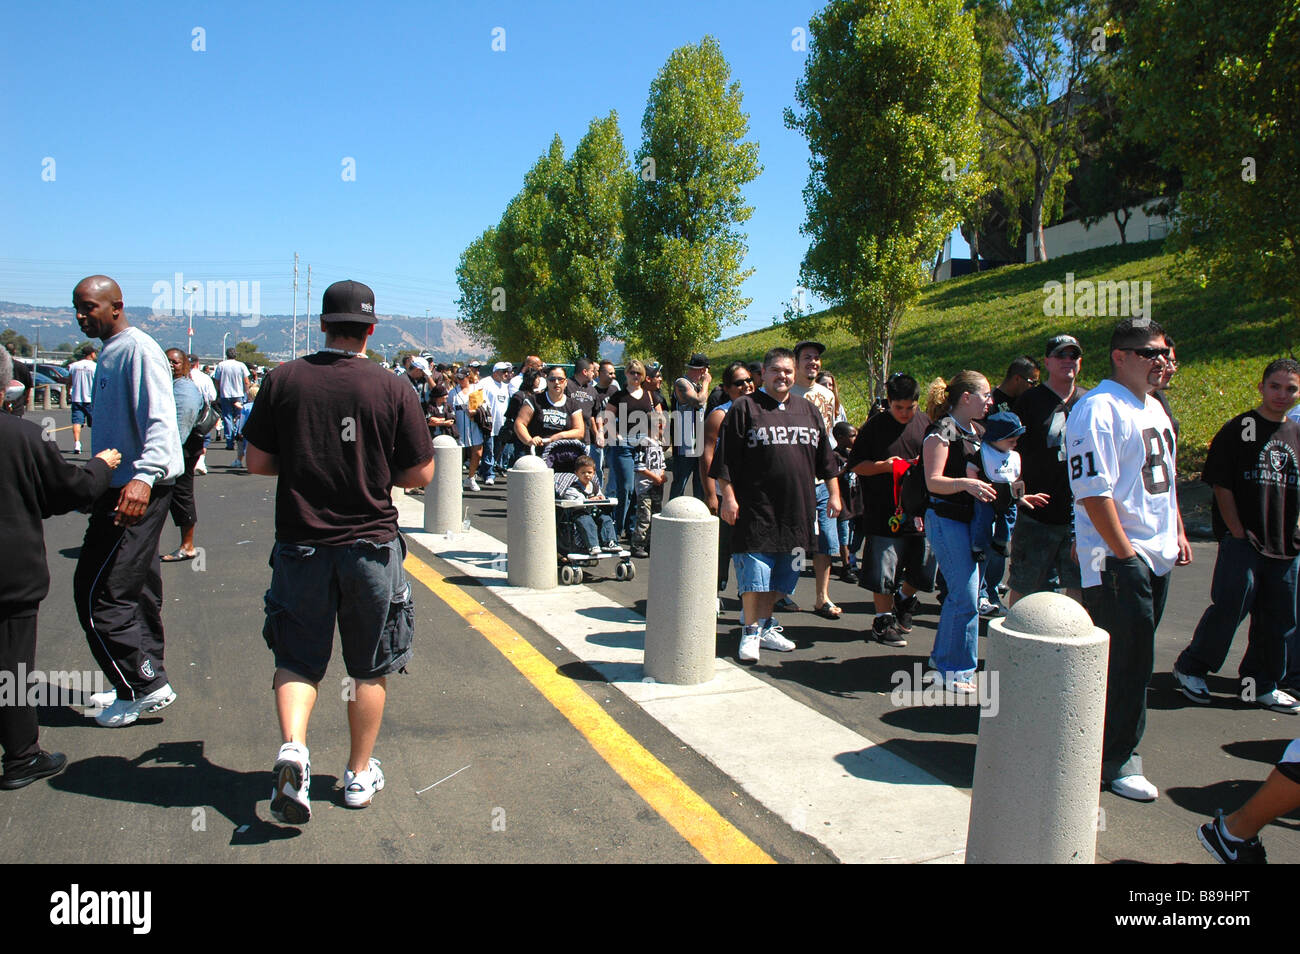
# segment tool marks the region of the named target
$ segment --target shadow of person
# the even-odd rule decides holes
[[[262,844],[300,835],[297,827],[281,827],[257,816],[256,803],[269,800],[269,774],[265,771],[239,772],[212,763],[204,754],[203,741],[164,742],[132,759],[118,756],[95,756],[70,763],[64,772],[49,782],[57,790],[99,798],[172,808],[214,809],[228,820],[234,829],[230,845]],[[310,797],[314,800],[330,801],[337,781],[335,776],[321,775],[312,777]]]

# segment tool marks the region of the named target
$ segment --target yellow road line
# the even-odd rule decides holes
[[[775,863],[771,857],[722,816],[711,805],[640,744],[594,701],[576,682],[556,672],[556,666],[511,627],[424,562],[408,553],[404,568],[477,630],[585,737],[595,750],[639,795],[711,863]]]

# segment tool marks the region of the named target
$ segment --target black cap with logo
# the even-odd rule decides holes
[[[325,323],[340,322],[359,322],[370,324],[375,323],[375,304],[374,293],[367,285],[351,280],[343,280],[330,285],[324,292],[320,317]]]

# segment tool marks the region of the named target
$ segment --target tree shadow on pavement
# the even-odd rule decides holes
[[[1260,781],[1251,779],[1230,779],[1199,787],[1168,788],[1163,792],[1174,804],[1206,819],[1211,819],[1218,808],[1230,813],[1237,809],[1256,792],[1260,785]],[[1272,823],[1279,827],[1293,831],[1300,831],[1300,808],[1282,817],[1292,820],[1287,822],[1279,820]]]
[[[239,772],[211,763],[203,753],[203,741],[165,742],[131,759],[118,756],[95,756],[70,763],[64,772],[50,780],[50,786],[58,790],[91,797],[169,808],[212,808],[226,818],[234,828],[231,845],[251,845],[295,837],[301,833],[297,827],[280,827],[256,816],[255,804],[268,799],[268,771]],[[312,776],[310,798],[321,802],[333,800],[337,778],[329,775]]]

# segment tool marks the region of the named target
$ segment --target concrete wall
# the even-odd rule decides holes
[[[1094,248],[1120,244],[1120,233],[1113,216],[1109,216],[1087,229],[1080,221],[1066,222],[1044,229],[1044,241],[1049,259]],[[1168,230],[1168,220],[1162,216],[1148,216],[1141,205],[1134,207],[1125,230],[1128,242],[1135,242],[1164,237]],[[1024,237],[1026,263],[1033,262],[1033,234],[1027,233]],[[1160,200],[1154,199],[1145,204],[1151,204]]]

